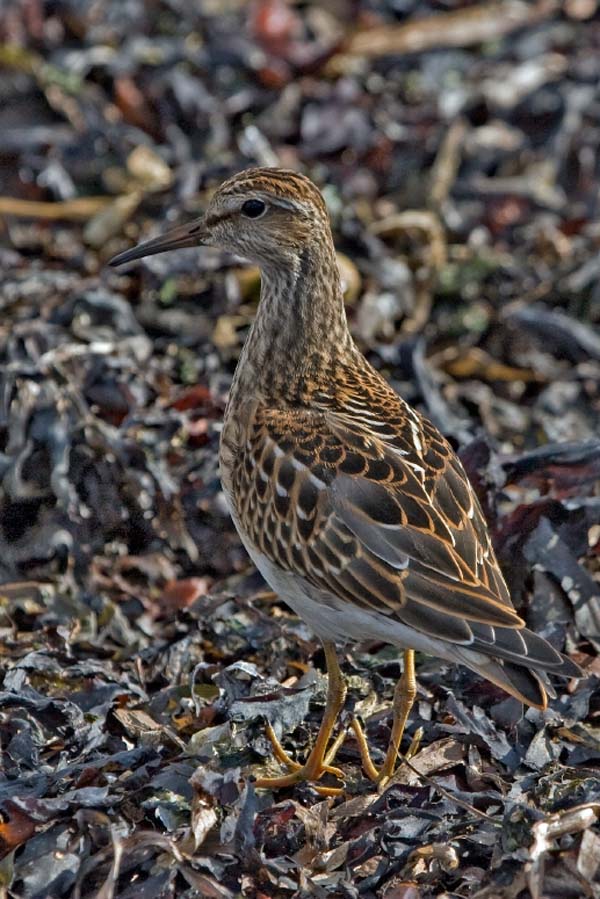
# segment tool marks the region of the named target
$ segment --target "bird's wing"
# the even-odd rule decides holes
[[[457,457],[436,429],[393,395],[400,420],[356,409],[285,410],[257,407],[248,430],[237,473],[237,514],[248,536],[261,552],[283,569],[299,574],[313,584],[361,608],[376,610],[420,631],[452,642],[471,643],[474,636],[468,622],[477,623],[484,636],[495,627],[519,628],[524,624],[513,608],[489,540],[482,511]]]

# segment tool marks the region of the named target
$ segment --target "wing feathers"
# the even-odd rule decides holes
[[[431,607],[423,608],[418,602],[406,604],[402,611],[402,619],[403,623],[435,638],[439,638],[440,634],[444,634],[444,638],[456,643],[471,644],[474,639],[469,624],[456,616],[447,614]]]
[[[264,553],[284,562],[303,576],[335,593],[338,584],[357,605],[366,605],[404,621],[404,610],[416,604],[408,614],[426,630],[427,617],[436,611],[446,623],[448,632],[465,639],[465,631],[452,618],[511,628],[523,626],[512,606],[489,546],[478,539],[478,529],[487,537],[478,505],[456,459],[448,451],[443,456],[441,437],[431,444],[438,464],[429,471],[435,475],[428,494],[420,465],[407,458],[410,450],[387,449],[384,441],[353,423],[351,427],[333,413],[288,417],[285,426],[276,410],[265,410],[257,417],[241,471],[245,475],[247,501],[242,511],[252,537]],[[427,438],[427,432],[415,427],[410,431],[415,441]]]
[[[364,478],[353,478],[343,475],[338,475],[333,483],[332,490],[334,502],[334,508],[346,509],[350,517],[358,515],[368,519],[366,523],[367,527],[380,526],[387,528],[397,528],[408,525],[408,518],[405,509],[405,504],[400,502],[395,492],[391,492],[379,483],[375,483]]]
[[[490,652],[501,658],[521,664],[525,663],[532,668],[537,668],[566,676],[577,676],[578,668],[555,649],[543,638],[526,628],[518,630],[474,624],[470,627],[474,637],[473,648],[479,651]]]
[[[523,621],[512,608],[504,606],[486,591],[482,590],[469,589],[467,585],[442,580],[442,575],[435,579],[424,574],[412,572],[407,580],[407,592],[409,588],[418,598],[419,603],[428,607],[438,608],[450,614],[461,616],[468,620],[472,621],[518,627],[523,626]]]
[[[393,617],[406,626],[456,646],[456,657],[529,703],[543,707],[547,690],[543,671],[575,676],[579,670],[542,639],[528,630],[514,609],[491,546],[483,514],[457,457],[431,424],[421,419],[390,391],[379,412],[362,396],[355,399],[370,410],[362,420],[338,407],[319,411],[255,408],[246,443],[235,466],[232,496],[236,504],[236,517],[257,549],[277,564],[356,607]]]

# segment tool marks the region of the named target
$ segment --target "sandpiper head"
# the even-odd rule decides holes
[[[227,180],[216,190],[203,217],[187,225],[178,227],[117,256],[111,260],[110,265],[119,265],[132,260],[178,248],[205,245],[215,246],[244,257],[264,268],[295,263],[309,245],[330,240],[329,220],[322,194],[306,176],[293,171],[275,168],[252,168],[244,171]]]

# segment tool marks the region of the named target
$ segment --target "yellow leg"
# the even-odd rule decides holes
[[[346,686],[336,657],[334,643],[324,642],[324,646],[328,675],[328,686],[326,707],[315,743],[305,763],[301,765],[289,758],[269,724],[267,731],[267,735],[273,745],[274,753],[277,759],[292,770],[289,774],[278,777],[257,779],[256,787],[275,789],[290,786],[303,781],[317,781],[327,772],[343,780],[343,772],[338,768],[331,766],[330,762],[339,746],[339,741],[335,741],[334,746],[328,752],[328,744],[336,722],[344,704],[346,693]],[[337,795],[342,792],[340,788],[318,787],[318,791],[325,795]]]
[[[380,784],[385,784],[393,774],[406,724],[416,696],[416,680],[413,650],[405,650],[404,657],[404,670],[395,688],[393,704],[393,719],[391,737],[382,767],[378,770],[372,761],[363,729],[356,719],[352,720],[351,725],[358,743],[364,770],[370,779]],[[411,743],[411,749],[414,754],[415,749]]]

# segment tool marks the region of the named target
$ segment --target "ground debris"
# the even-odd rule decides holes
[[[599,896],[600,808],[600,496],[600,292],[598,163],[599,4],[590,0],[461,2],[454,0],[227,1],[107,0],[99,4],[30,1],[3,7],[0,31],[0,893],[11,899],[309,899],[512,899]],[[301,168],[324,187],[343,273],[350,328],[372,363],[455,443],[482,504],[515,604],[529,625],[585,668],[586,680],[558,683],[548,710],[525,710],[486,680],[425,656],[418,660],[419,690],[406,739],[420,735],[419,749],[380,793],[361,775],[357,743],[348,733],[337,758],[347,780],[344,796],[323,798],[306,784],[277,794],[255,789],[254,778],[279,768],[264,732],[267,719],[291,756],[303,761],[325,704],[324,658],[315,637],[263,586],[235,534],[220,489],[216,462],[220,423],[237,358],[259,299],[258,270],[209,248],[150,258],[124,272],[106,267],[109,257],[159,230],[198,216],[222,178],[252,164]],[[350,690],[340,729],[360,714],[377,764],[389,740],[391,696],[400,670],[397,650],[371,643],[339,652]]]

